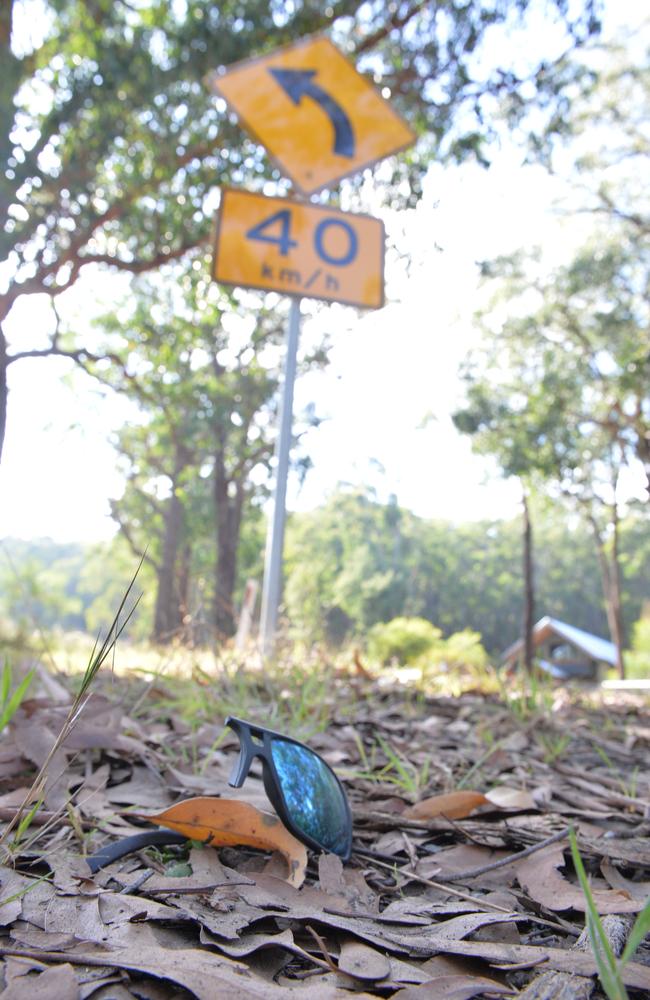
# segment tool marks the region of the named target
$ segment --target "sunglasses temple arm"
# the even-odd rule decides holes
[[[241,747],[239,755],[233,766],[228,781],[229,786],[237,788],[242,786],[249,772],[252,761],[252,755],[246,751],[245,747]]]
[[[255,755],[248,724],[241,720],[230,716],[226,719],[226,723],[236,734],[240,743],[240,750],[239,755],[232,768],[228,781],[229,786],[237,788],[242,786],[249,772],[252,761]]]

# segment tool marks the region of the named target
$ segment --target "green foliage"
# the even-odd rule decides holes
[[[360,491],[336,493],[323,508],[309,514],[292,516],[287,530],[285,600],[289,618],[299,633],[311,639],[339,643],[357,631],[365,630],[379,621],[386,621],[400,613],[410,613],[409,566],[413,557],[411,526],[416,520],[393,502],[385,507]]]
[[[367,651],[369,658],[384,665],[393,664],[399,666],[410,665],[420,668],[420,684],[429,691],[435,685],[459,690],[468,683],[485,682],[488,665],[488,656],[481,643],[481,634],[468,629],[457,632],[445,639],[441,630],[425,619],[398,617],[389,622],[376,624],[369,632],[367,642]]]
[[[627,676],[631,678],[650,678],[650,607],[646,606],[642,615],[633,626],[632,635],[631,650],[626,657],[626,668]]]
[[[5,538],[0,555],[0,620],[5,636],[27,643],[36,631],[86,631],[95,634],[112,615],[133,574],[133,555],[121,539],[117,538],[112,542],[91,546],[80,544],[55,543],[50,540],[23,541]],[[153,585],[151,576],[146,565],[141,570],[141,584],[145,592],[139,615],[129,623],[126,634],[134,640],[149,635]]]
[[[462,644],[462,659],[482,670],[473,653],[476,633],[493,662],[520,633],[522,612],[520,534],[518,522],[480,522],[461,525],[421,519],[393,504],[383,505],[357,492],[340,491],[321,508],[289,518],[286,550],[285,613],[294,637],[308,648],[322,640],[335,647],[354,641],[362,646],[371,627],[398,617],[421,618],[436,624],[446,638],[446,660],[457,663],[455,643]],[[5,541],[15,566],[0,573],[0,618],[5,635],[21,615],[30,634],[38,626],[95,632],[110,617],[132,574],[133,556],[125,540],[118,536],[110,543],[89,547],[79,546],[73,562],[67,545]],[[586,528],[549,505],[536,512],[538,615],[547,614],[601,636],[607,634],[596,555]],[[626,622],[631,631],[650,595],[650,527],[645,519],[634,513],[621,525],[621,563]],[[34,559],[37,581],[48,567],[57,578],[64,575],[59,563],[66,567],[65,593],[80,601],[80,612],[56,618],[27,603],[10,585],[16,571],[22,577],[22,562]],[[241,543],[239,589],[249,574],[260,579],[265,523],[257,506],[246,517]],[[129,624],[127,635],[137,641],[151,634],[156,586],[152,568],[145,564],[140,572],[144,596],[138,615]],[[214,551],[205,537],[206,554],[198,545],[195,587],[197,603],[209,604],[212,584],[211,568]],[[630,657],[643,657],[646,646],[636,641]],[[368,578],[374,586],[363,589]],[[375,585],[383,578],[383,590]]]
[[[482,644],[481,634],[470,629],[463,629],[462,631],[454,633],[445,640],[440,650],[440,657],[448,667],[468,667],[478,671],[485,669],[488,665],[488,656]]]
[[[463,369],[467,403],[453,417],[461,431],[471,434],[475,449],[495,456],[505,475],[537,477],[556,491],[583,501],[611,505],[613,485],[623,469],[634,470],[635,463],[646,462],[648,361],[647,310],[644,294],[650,272],[650,243],[632,229],[624,233],[605,234],[598,231],[568,264],[547,268],[538,255],[518,256],[492,263],[489,275],[496,280],[495,298],[483,316],[484,340]]]
[[[538,671],[534,670],[528,678],[522,670],[517,673],[514,683],[498,674],[498,680],[501,696],[514,716],[522,725],[529,723],[532,719],[541,718],[549,716],[552,710],[554,691],[552,679]],[[545,748],[549,754],[553,752],[555,744],[549,744]]]
[[[399,664],[411,664],[428,654],[436,647],[442,636],[442,631],[425,619],[398,617],[386,623],[378,623],[368,633],[368,655],[373,659],[385,664],[395,661]]]
[[[195,661],[190,679],[172,671],[160,682],[142,710],[148,714],[152,708],[160,712],[160,717],[166,719],[171,711],[180,715],[193,730],[231,715],[256,720],[279,731],[289,731],[306,738],[327,728],[331,710],[329,695],[332,685],[332,664],[317,657],[298,657],[293,650],[288,656],[281,655],[273,662],[266,664],[263,671],[251,667],[246,657],[233,651],[223,653],[220,659],[221,674],[216,684],[213,672],[208,673]],[[198,760],[189,758],[185,761],[198,769]],[[186,653],[185,658],[191,661],[192,653]]]
[[[614,954],[596,907],[589,883],[578,847],[575,832],[570,829],[570,845],[574,865],[586,902],[586,921],[592,949],[598,968],[600,982],[609,1000],[629,1000],[622,976],[623,968],[633,957],[636,951],[650,931],[650,898],[638,915],[633,926],[620,959]]]
[[[483,648],[495,658],[520,634],[523,599],[521,583],[521,533],[518,521],[456,524],[421,519],[393,504],[383,505],[359,491],[341,490],[314,512],[292,515],[287,530],[285,602],[287,616],[296,634],[310,641],[325,641],[335,645],[356,637],[363,639],[373,625],[399,617],[422,618],[435,624],[447,637],[468,629],[481,634]],[[535,509],[537,606],[539,615],[548,614],[598,635],[608,635],[597,557],[588,528],[554,506],[538,504]],[[621,526],[620,550],[626,622],[630,627],[650,594],[650,527],[644,519],[632,513]]]
[[[67,629],[84,628],[83,607],[88,596],[78,590],[79,577],[86,554],[81,544],[56,545],[46,540],[23,541],[5,539],[0,550],[0,577],[1,609],[0,614],[11,620],[13,631],[25,636],[33,631],[36,623],[43,629],[59,625]]]
[[[33,679],[34,671],[30,670],[15,687],[12,692],[12,670],[9,662],[5,661],[0,679],[0,734],[4,730],[20,706]]]
[[[79,571],[77,590],[84,597],[83,620],[83,630],[96,636],[111,618],[133,576],[134,555],[126,542],[118,535],[112,541],[84,548],[84,559]],[[138,607],[138,613],[126,624],[124,635],[131,641],[141,641],[150,635],[153,610],[154,577],[150,567],[145,561],[139,570],[138,581],[142,595]]]
[[[431,759],[427,758],[419,767],[399,753],[384,739],[380,736],[371,742],[370,747],[366,748],[360,736],[355,732],[354,736],[362,766],[355,772],[357,776],[369,782],[392,784],[413,801],[417,801],[423,794],[429,783],[431,775]]]
[[[156,579],[153,635],[158,642],[182,635],[195,641],[234,631],[234,594],[260,553],[251,554],[250,543],[259,522],[259,502],[266,497],[268,469],[274,448],[281,343],[284,337],[283,316],[259,302],[255,313],[239,305],[233,294],[221,290],[210,280],[208,257],[196,254],[188,270],[170,269],[162,281],[141,280],[133,284],[131,297],[95,322],[112,363],[96,362],[88,367],[97,378],[134,402],[138,416],[118,433],[117,448],[126,481],[122,496],[112,502],[112,513],[134,552],[146,551]],[[325,353],[319,345],[301,354],[300,367],[302,373],[325,362]],[[310,421],[295,420],[297,436]],[[248,547],[240,553],[240,539],[248,538]],[[250,522],[250,529],[242,532],[243,522]]]
[[[208,239],[212,213],[207,196],[213,188],[227,183],[258,188],[279,176],[259,146],[244,135],[202,82],[207,72],[325,30],[377,81],[391,90],[393,103],[425,138],[420,148],[394,167],[387,194],[398,203],[417,199],[421,178],[431,157],[457,159],[475,156],[484,161],[494,133],[487,110],[498,111],[498,96],[512,95],[512,118],[534,103],[531,87],[542,104],[556,105],[557,91],[571,81],[553,79],[540,44],[538,74],[533,59],[524,80],[500,61],[487,75],[483,49],[499,24],[515,32],[516,16],[530,7],[530,0],[509,0],[496,6],[478,2],[449,4],[441,11],[424,3],[392,10],[381,1],[339,0],[331,5],[278,3],[194,0],[170,6],[167,0],[147,0],[136,5],[50,0],[44,8],[26,2],[26,14],[38,15],[40,31],[32,51],[29,39],[3,32],[3,79],[0,161],[0,197],[9,207],[8,223],[0,237],[0,258],[13,253],[17,282],[29,281],[28,291],[59,290],[75,282],[82,262],[116,263],[135,272],[174,259]],[[592,0],[583,0],[568,14],[563,0],[551,0],[547,13],[570,50],[598,31]],[[23,5],[10,2],[7,28]]]

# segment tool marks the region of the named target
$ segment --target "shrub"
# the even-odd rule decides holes
[[[488,666],[488,656],[481,643],[482,635],[470,629],[465,629],[451,635],[445,642],[440,652],[440,659],[450,666],[467,667],[480,670]]]
[[[430,622],[421,618],[398,617],[386,623],[378,623],[370,629],[368,636],[368,653],[371,658],[386,664],[395,659],[401,664],[412,664],[441,643],[443,633]]]

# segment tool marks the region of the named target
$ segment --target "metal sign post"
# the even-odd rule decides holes
[[[287,335],[285,370],[276,453],[277,466],[273,513],[267,538],[260,627],[260,646],[264,658],[272,654],[279,609],[287,480],[292,428],[293,397],[300,322],[300,296],[346,303],[364,308],[381,308],[384,300],[384,230],[379,220],[289,198],[274,198],[228,189],[222,195],[216,239],[213,275],[217,281],[292,294]],[[306,39],[258,58],[248,59],[209,76],[206,83],[234,110],[247,130],[262,143],[301,193],[306,197],[409,146],[417,136],[366,78],[360,74],[326,36]]]
[[[285,368],[279,422],[280,427],[276,448],[276,460],[277,464],[272,517],[269,522],[266,549],[260,625],[260,645],[262,656],[266,658],[272,655],[277,624],[281,590],[282,558],[286,512],[286,494],[290,448],[291,444],[293,400],[300,326],[300,299],[292,297],[287,330]]]

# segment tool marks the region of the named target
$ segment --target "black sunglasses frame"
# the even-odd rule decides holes
[[[340,780],[333,770],[322,757],[309,747],[297,740],[267,728],[233,717],[228,717],[224,723],[238,735],[240,746],[240,754],[233,767],[228,782],[231,787],[241,788],[249,772],[255,758],[260,758],[262,765],[262,775],[265,792],[281,820],[290,832],[303,843],[315,850],[334,853],[300,829],[293,821],[285,801],[279,776],[273,759],[272,746],[273,739],[297,746],[313,754],[332,775],[341,793],[347,820],[347,849],[345,853],[337,854],[343,861],[349,861],[352,849],[352,816],[346,792]]]

